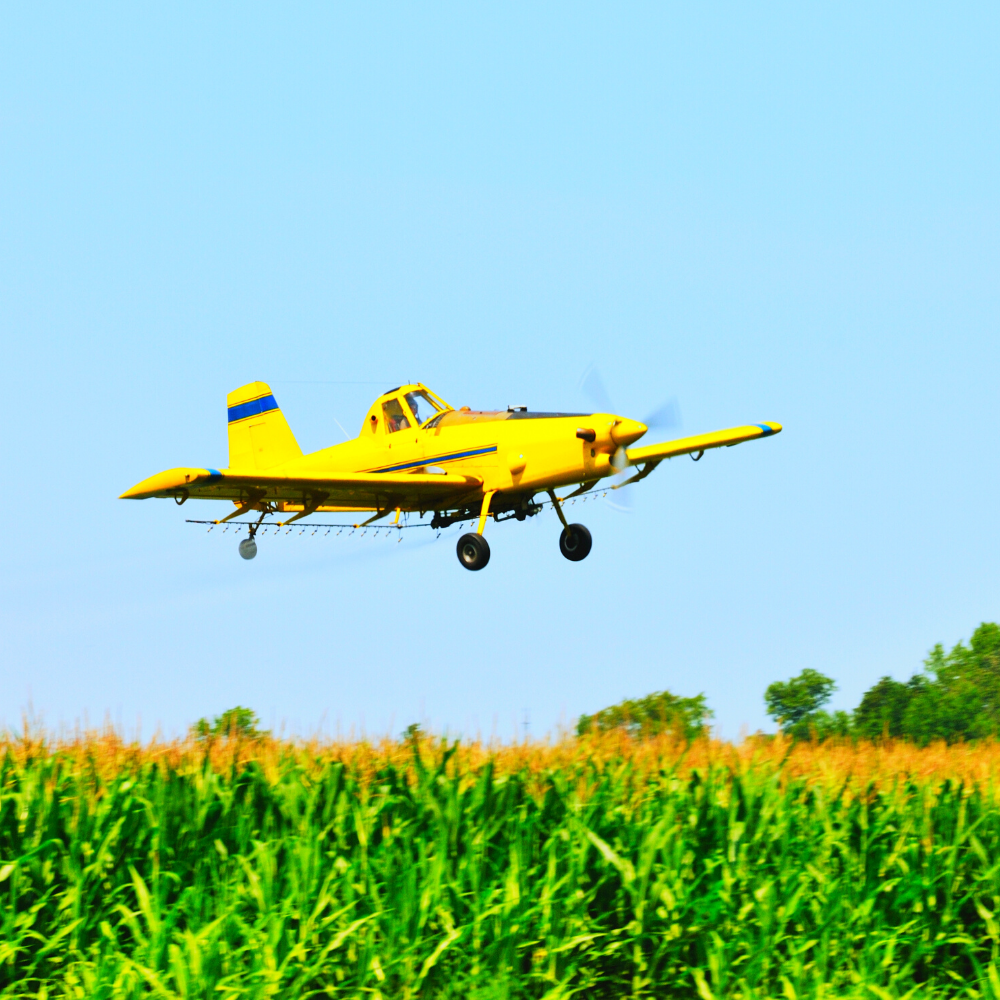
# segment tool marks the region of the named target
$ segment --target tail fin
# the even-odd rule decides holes
[[[269,386],[262,382],[252,382],[228,394],[227,399],[228,415],[229,467],[263,470],[302,456],[302,452],[272,394]]]

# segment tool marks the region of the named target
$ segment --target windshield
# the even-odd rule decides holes
[[[405,399],[416,419],[418,427],[437,414],[439,409],[427,394],[422,391],[415,391],[406,394]]]

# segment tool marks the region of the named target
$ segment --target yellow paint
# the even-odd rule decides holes
[[[659,460],[716,448],[730,446],[758,438],[780,433],[782,425],[774,422],[761,425],[749,425],[676,440],[655,445],[627,449],[626,453],[630,464],[634,465],[653,460]]]
[[[488,491],[484,493],[477,530],[478,534],[483,535],[486,522],[489,512],[492,499],[495,495],[495,491]]]
[[[229,423],[228,427],[230,468],[251,468],[260,470],[269,469],[302,457],[302,452],[279,408],[247,416]],[[227,394],[227,409],[271,397],[271,389],[265,382],[253,382]]]
[[[356,439],[303,455],[280,409],[252,412],[229,422],[230,465],[224,469],[181,467],[156,474],[124,493],[121,498],[169,497],[183,503],[188,497],[224,500],[256,510],[292,511],[459,512],[479,515],[479,531],[483,530],[487,514],[513,510],[538,493],[614,475],[611,458],[624,445],[629,465],[642,465],[646,473],[664,459],[730,445],[780,432],[781,424],[750,425],[648,446],[633,447],[647,429],[642,423],[609,413],[537,415],[453,408],[420,383],[398,387],[373,401]],[[253,382],[228,395],[228,408],[270,404],[271,390],[264,382]]]

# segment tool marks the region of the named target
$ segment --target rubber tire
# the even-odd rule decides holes
[[[592,545],[592,536],[588,529],[582,524],[570,524],[568,528],[564,528],[560,535],[559,545],[562,555],[570,561],[581,561],[590,553]]]
[[[490,559],[490,548],[484,537],[476,533],[466,533],[459,538],[456,549],[458,559],[463,567],[472,571],[480,570],[486,566]]]
[[[244,538],[239,544],[239,553],[242,558],[246,560],[251,560],[257,555],[257,545],[253,538]]]

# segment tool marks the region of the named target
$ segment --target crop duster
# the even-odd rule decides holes
[[[536,496],[547,493],[562,525],[558,546],[565,559],[584,560],[591,550],[592,537],[585,525],[568,523],[561,502],[592,490],[604,477],[618,476],[614,489],[644,479],[664,460],[688,454],[697,461],[706,451],[780,433],[780,423],[752,424],[650,445],[634,446],[648,429],[644,423],[610,413],[533,412],[522,406],[499,410],[456,409],[419,382],[386,391],[370,407],[357,438],[304,455],[267,384],[255,381],[228,394],[229,467],[222,469],[184,467],[167,470],[142,481],[123,494],[122,499],[171,498],[180,505],[191,497],[232,502],[237,509],[214,524],[259,511],[240,547],[240,554],[251,559],[256,553],[255,534],[267,516],[290,514],[281,527],[318,512],[371,513],[358,527],[406,512],[432,513],[431,528],[478,519],[477,531],[462,534],[457,543],[457,557],[464,568],[478,571],[488,564],[491,550],[483,534],[488,518],[525,520],[543,509]],[[570,486],[576,489],[559,498],[554,491]]]

